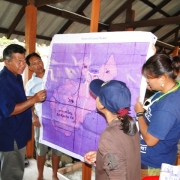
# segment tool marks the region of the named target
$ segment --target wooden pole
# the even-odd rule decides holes
[[[92,168],[92,166],[85,163],[82,163],[82,180],[91,180]]]
[[[100,6],[100,0],[92,0],[92,3],[91,16],[90,28],[90,32],[98,32],[98,24],[99,20]]]
[[[37,15],[37,8],[33,5],[29,4],[31,5],[27,5],[25,11],[25,45],[27,52],[27,56],[30,53],[35,52],[36,40],[36,33]],[[32,137],[30,141],[28,143],[26,147],[26,156],[29,158],[33,158],[34,152],[34,127],[32,124]],[[32,72],[30,71],[29,71],[28,67],[26,67],[25,72],[25,77],[24,81],[25,85],[26,83],[32,76]]]
[[[134,21],[135,15],[135,11],[133,10],[131,10],[131,22]],[[133,31],[135,29],[133,28],[127,28],[124,30],[129,31]]]
[[[90,32],[98,32],[98,24],[99,20],[100,6],[100,0],[92,0],[91,18],[90,27]],[[91,180],[92,168],[91,166],[86,164],[87,163],[82,163],[82,180]]]
[[[172,57],[173,55],[173,57],[178,55],[179,50],[179,46],[175,46],[174,49]]]

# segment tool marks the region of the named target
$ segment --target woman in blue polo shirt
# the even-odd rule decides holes
[[[163,54],[156,54],[148,59],[143,66],[142,69],[143,76],[145,77],[148,84],[152,90],[157,91],[154,95],[145,101],[143,105],[138,101],[135,106],[135,108],[137,115],[137,119],[139,124],[140,134],[141,142],[140,140],[141,150],[141,178],[146,176],[159,175],[162,162],[174,165],[176,161],[177,151],[177,146],[180,135],[180,84],[175,81],[176,77],[174,66],[172,66],[173,59],[170,59],[167,55]]]

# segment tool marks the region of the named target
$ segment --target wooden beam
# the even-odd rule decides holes
[[[176,41],[178,42],[170,42],[170,44],[172,44],[174,46],[180,46],[180,42]]]
[[[49,37],[40,35],[36,35],[36,38],[39,39],[50,41],[52,40],[52,37]],[[25,32],[18,31],[14,30],[13,33],[14,34],[22,36],[25,36]],[[5,34],[7,37],[8,31],[8,29],[2,28],[0,28],[0,33]]]
[[[154,4],[147,0],[139,0],[146,4],[153,9],[157,7],[154,5]],[[170,17],[171,16],[164,11],[160,9],[157,11],[166,17]]]
[[[132,4],[135,0],[130,0],[130,1],[127,1],[114,12],[104,23],[107,24],[109,24],[118,16],[125,10],[126,10],[126,9],[128,6],[130,2],[131,1]]]
[[[166,3],[168,3],[172,0],[163,0],[159,5],[155,7],[140,20],[147,20],[148,19],[155,14],[155,13],[160,11],[160,9],[166,5],[168,4]]]
[[[35,6],[38,7],[50,4],[53,4],[65,1],[71,1],[69,0],[35,0]]]
[[[48,13],[58,16],[63,17],[67,19],[81,23],[86,25],[90,25],[90,19],[80,15],[76,13],[75,13],[62,9],[55,8],[51,6],[44,6],[39,8],[38,9],[38,10]],[[107,24],[101,23],[99,21],[99,27],[103,28],[103,29],[107,30],[109,26]]]
[[[167,33],[158,40],[164,41],[162,40],[164,40],[170,36],[178,31],[179,31],[180,27],[180,24],[179,26]]]
[[[10,2],[14,4],[17,4],[25,6],[27,5],[27,0],[6,0],[4,1]]]
[[[178,42],[178,37],[179,31],[178,29],[175,33],[174,38],[174,43]]]
[[[176,24],[180,24],[180,16],[175,16],[177,17],[170,17],[166,18],[154,19],[148,20],[138,21],[127,23],[112,24],[110,25],[110,29],[114,31],[114,30],[118,31],[116,30],[121,30],[123,28],[134,28],[141,27],[156,26],[163,25]]]
[[[154,33],[163,27],[164,26],[158,26],[151,31],[153,33]],[[180,15],[180,9],[178,12],[174,13],[171,17],[177,16]],[[169,17],[171,16],[166,16]]]
[[[122,6],[118,6],[120,7],[107,19],[106,19],[104,23],[106,24],[110,24],[113,20],[123,12],[125,11],[131,1],[133,3],[135,0],[130,0],[130,1],[126,1]],[[99,31],[102,31],[103,29],[102,30],[99,26]],[[123,30],[125,30],[125,28],[120,29]]]
[[[174,50],[175,46],[165,43],[161,41],[157,40],[155,45],[157,45],[165,48],[170,50]],[[180,48],[178,50],[180,53]]]
[[[0,33],[5,34],[7,35],[8,31],[8,29],[2,28],[0,28]]]
[[[84,11],[84,10],[91,2],[91,0],[85,0],[78,9],[77,9],[75,13],[79,14]],[[68,20],[64,25],[59,31],[57,34],[63,34],[73,22],[72,20]]]
[[[25,13],[25,6],[22,6],[22,7],[19,12],[15,18],[13,22],[9,28],[7,35],[8,40],[10,37],[13,33],[13,32],[17,26],[24,15]]]

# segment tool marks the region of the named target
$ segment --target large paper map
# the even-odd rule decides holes
[[[83,161],[83,157],[85,153],[91,150],[97,150],[98,143],[100,135],[106,126],[106,122],[103,116],[102,116],[96,111],[95,100],[90,94],[89,89],[89,83],[94,79],[98,78],[107,81],[113,79],[124,81],[130,89],[132,94],[131,109],[131,115],[134,116],[134,106],[136,99],[140,94],[141,74],[141,68],[146,59],[153,54],[152,47],[156,40],[156,38],[153,34],[146,32],[115,32],[111,33],[106,33],[69,34],[61,35],[55,35],[51,43],[48,64],[46,68],[46,73],[44,78],[45,88],[47,91],[47,96],[46,100],[42,105],[42,127],[40,142],[57,149],[71,156],[79,159]]]

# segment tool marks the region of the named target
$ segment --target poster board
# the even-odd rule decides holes
[[[130,90],[132,95],[131,102],[131,116],[135,117],[134,107],[137,97],[141,96],[141,102],[143,99],[146,88],[146,83],[141,74],[141,68],[143,64],[148,58],[154,54],[153,43],[154,45],[157,39],[151,32],[125,31],[127,32],[111,32],[93,33],[71,34],[55,35],[52,40],[50,47],[49,57],[44,78],[44,87],[47,91],[47,96],[46,100],[42,105],[42,113],[41,118],[42,126],[40,136],[40,142],[61,151],[66,154],[83,161],[83,157],[85,153],[91,150],[97,150],[100,135],[106,126],[106,120],[96,111],[95,100],[89,93],[89,83],[94,79],[98,78],[107,81],[112,79],[116,79],[125,82]]]

